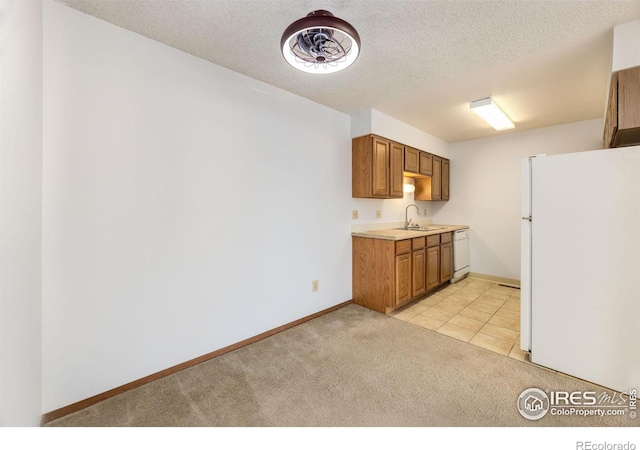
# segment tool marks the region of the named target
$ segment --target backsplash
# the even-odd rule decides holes
[[[405,216],[407,213],[407,207],[412,204],[416,205],[419,209],[410,208],[407,215],[412,219],[412,223],[416,223],[420,225],[430,225],[433,223],[431,218],[436,210],[432,202],[424,201],[415,201],[413,193],[405,193],[402,198],[394,199],[384,199],[352,198],[352,211],[357,211],[358,219],[352,219],[351,228],[352,232],[360,232],[403,227]],[[405,178],[405,183],[413,184],[413,179]]]
[[[396,228],[400,228],[404,227],[404,221],[388,221],[384,222],[376,221],[377,222],[363,223],[356,223],[351,225],[351,232],[363,232],[377,230],[391,229]],[[419,219],[413,219],[411,222],[419,225],[424,226],[433,225],[431,218],[421,218]]]

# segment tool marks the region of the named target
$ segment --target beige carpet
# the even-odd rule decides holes
[[[553,390],[591,390],[602,393],[602,388],[473,346],[408,323],[353,305],[341,309],[261,341],[107,400],[86,409],[51,422],[47,426],[189,426],[212,427],[251,426],[335,426],[348,427],[371,426],[590,426],[638,426],[638,421],[623,417],[561,417],[548,414],[537,422],[524,419],[516,409],[516,401],[523,390],[530,387]]]

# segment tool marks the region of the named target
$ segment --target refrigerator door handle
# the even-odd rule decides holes
[[[531,197],[532,157],[527,158],[523,158],[521,164],[521,215],[522,219],[521,226],[521,318],[520,316],[521,325],[520,348],[525,352],[530,353],[532,349],[531,328],[531,259],[531,236],[532,220]]]
[[[533,353],[532,322],[532,313],[534,300],[532,290],[532,241],[533,227],[532,216],[534,212],[532,209],[532,187],[534,171],[533,172],[534,161],[546,155],[542,154],[522,158],[521,163],[521,216],[523,220],[521,224],[521,333],[520,342],[521,348],[525,353]]]

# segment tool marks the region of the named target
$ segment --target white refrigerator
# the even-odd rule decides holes
[[[521,348],[530,354],[531,362],[622,392],[640,388],[640,146],[525,158],[522,161],[521,302]]]

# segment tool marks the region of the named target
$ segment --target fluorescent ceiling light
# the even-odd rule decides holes
[[[470,109],[477,114],[494,128],[498,131],[515,128],[514,124],[497,105],[493,102],[491,98],[484,98],[486,99],[477,100],[470,103]]]

